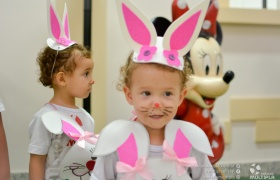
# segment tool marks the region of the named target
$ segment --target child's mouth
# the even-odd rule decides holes
[[[162,115],[150,115],[149,117],[156,120],[162,118],[164,116]]]

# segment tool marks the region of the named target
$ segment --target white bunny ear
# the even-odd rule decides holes
[[[191,146],[198,150],[199,151],[210,156],[214,156],[208,139],[205,133],[197,126],[191,123],[179,120],[174,120],[169,122],[166,126],[165,131],[165,138],[170,145],[172,145],[175,150],[176,154],[181,153],[185,157],[184,153],[189,153],[190,147]],[[182,148],[184,149],[183,152],[178,152],[183,149]],[[176,148],[179,150],[176,152]]]
[[[61,134],[63,133],[62,128],[62,124],[61,117],[64,116],[57,111],[55,110],[51,111],[49,111],[43,114],[42,117],[42,121],[48,131],[54,134]]]
[[[126,120],[115,120],[106,126],[101,132],[97,142],[96,147],[93,153],[93,156],[102,156],[107,155],[116,151],[118,151],[120,157],[129,161],[133,158],[135,161],[135,156],[139,156],[136,160],[141,157],[148,155],[149,147],[149,137],[147,132],[145,128],[140,123]],[[129,151],[133,154],[122,154],[122,148],[133,148],[125,152]],[[135,150],[134,143],[136,146],[136,152]],[[131,159],[125,159],[129,157]]]
[[[52,110],[54,111],[49,111],[45,113],[42,115],[42,119],[43,123],[47,129],[49,131],[54,134],[61,134],[64,132],[66,135],[75,140],[79,139],[78,138],[74,138],[69,134],[71,133],[79,135],[83,135],[84,134],[84,130],[79,126],[77,122],[76,121],[66,114],[56,110]]]
[[[63,32],[65,36],[69,39],[71,39],[70,36],[69,20],[68,15],[67,6],[65,2],[63,17],[62,26],[63,24],[63,30],[64,30]]]
[[[202,24],[206,14],[209,3],[209,0],[202,0],[202,1],[192,8],[171,24],[171,25],[167,30],[164,35],[163,44],[163,48],[166,50],[172,50],[177,51],[178,55],[180,56],[184,56],[191,48],[197,38],[199,33],[201,29]]]
[[[48,23],[48,28],[50,37],[55,40],[60,38],[61,34],[62,27],[61,26],[59,17],[53,4],[51,0],[48,0],[47,6],[47,10],[48,14],[47,13]]]
[[[128,0],[117,0],[117,8],[119,16],[120,25],[123,32],[123,34],[127,42],[130,46],[135,52],[139,52],[142,46],[155,46],[156,44],[156,40],[157,36],[156,31],[151,21],[133,4]]]
[[[65,7],[63,19],[63,20],[62,24],[61,21],[55,8],[51,0],[48,0],[47,3],[47,13],[48,23],[48,27],[50,38],[47,39],[47,43],[49,47],[55,50],[62,50],[76,43],[70,39],[70,33],[69,29],[68,16],[66,4]]]

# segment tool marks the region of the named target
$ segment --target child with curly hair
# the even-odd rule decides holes
[[[130,55],[125,64],[121,69],[121,76],[118,88],[123,91],[127,102],[133,107],[136,117],[135,121],[123,120],[116,120],[106,126],[101,132],[93,154],[97,159],[93,172],[91,176],[91,180],[110,180],[114,179],[129,180],[135,179],[156,180],[162,179],[167,180],[175,179],[180,180],[193,179],[197,180],[208,179],[215,179],[216,177],[214,170],[208,158],[208,155],[213,155],[208,139],[204,132],[194,124],[173,119],[179,106],[187,93],[187,83],[189,79],[190,70],[183,56],[190,48],[193,42],[197,36],[208,5],[210,1],[202,1],[187,13],[183,15],[181,19],[171,25],[163,37],[157,37],[155,29],[150,21],[128,0],[117,0],[117,6],[124,35],[134,51]],[[189,31],[186,37],[182,36],[183,32]]]
[[[77,132],[70,128],[73,132],[73,134],[64,132],[65,133],[53,133],[46,125],[46,123],[59,120],[50,125],[51,128],[55,128],[60,127],[63,123],[63,128],[70,127],[68,122],[62,122],[62,120],[68,119],[78,128],[88,132],[93,132],[94,128],[94,121],[90,114],[80,107],[76,106],[75,102],[75,98],[87,98],[91,91],[94,81],[92,75],[94,64],[92,60],[90,51],[85,47],[70,40],[68,32],[68,26],[64,27],[69,23],[61,24],[50,23],[51,29],[50,27],[51,37],[47,41],[48,46],[40,51],[37,58],[37,62],[40,68],[40,74],[39,81],[45,86],[53,89],[53,97],[34,115],[29,127],[30,145],[29,143],[28,152],[30,153],[29,174],[29,180],[46,179],[61,179],[59,174],[61,163],[70,149],[75,143],[72,136]],[[44,122],[44,115],[51,111],[54,111],[59,118],[48,118],[46,122]],[[50,21],[55,22],[52,18],[57,18],[53,5],[50,3],[48,7],[50,8]],[[58,36],[54,33],[56,28],[63,28],[65,29],[60,29],[63,33]],[[59,117],[63,113],[63,117]],[[67,15],[63,17],[68,17]]]

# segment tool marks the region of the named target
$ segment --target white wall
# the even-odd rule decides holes
[[[222,121],[229,120],[229,98],[234,96],[249,97],[261,97],[280,96],[280,26],[264,26],[228,25],[222,24],[224,39],[222,46],[224,61],[224,69],[234,71],[236,75],[227,93],[217,99],[216,104],[213,111]],[[107,87],[107,118],[108,122],[120,118],[130,118],[132,108],[126,102],[122,92],[116,91],[115,84],[118,78],[120,65],[124,63],[128,54],[129,48],[123,38],[118,22],[115,4],[108,0],[107,8],[108,24],[107,30],[108,35],[107,48]],[[220,161],[220,163],[265,161],[280,160],[279,151],[280,153],[280,143],[276,143],[254,144],[254,123],[247,123],[232,123],[232,137],[231,144],[227,146],[224,155]],[[172,0],[165,1],[159,0],[131,0],[136,4],[146,13],[149,18],[153,18],[156,16],[163,16],[171,20],[171,4]]]
[[[225,69],[230,69],[234,71],[236,75],[231,84],[229,91],[223,96],[217,100],[214,111],[222,120],[229,120],[229,97],[280,97],[280,27],[280,26],[263,26],[253,25],[249,26],[243,25],[222,25],[224,36],[224,41],[222,45]],[[255,127],[254,122],[232,122],[232,139],[231,144],[227,146],[221,162],[244,162],[267,161],[271,161],[280,160],[279,151],[280,153],[280,143],[255,143]],[[270,107],[275,108],[279,109],[279,107]]]
[[[49,37],[47,27],[47,21],[46,0],[40,1],[36,0],[30,1],[15,0],[11,1],[5,0],[0,0],[0,45],[1,49],[0,68],[0,95],[3,101],[6,111],[3,112],[3,118],[8,144],[11,172],[28,172],[29,156],[27,149],[29,143],[28,130],[28,126],[34,113],[42,107],[52,96],[52,90],[43,86],[37,81],[38,77],[38,67],[36,63],[36,58],[38,51],[46,45],[46,39]],[[79,9],[82,5],[76,5],[74,8],[78,11],[74,14],[76,22],[71,21],[73,15],[71,4],[68,8],[70,19],[70,25],[72,38],[81,43],[81,38],[82,21],[80,19],[82,13]],[[59,11],[60,17],[63,13]],[[83,1],[74,1],[78,3]]]
[[[27,1],[16,0],[12,1],[0,1],[0,15],[1,29],[0,38],[1,42],[0,77],[1,88],[0,96],[2,97],[6,110],[3,114],[3,118],[8,144],[10,159],[11,171],[27,171],[28,167],[29,157],[27,153],[27,147],[29,142],[28,135],[28,125],[34,113],[48,100],[51,95],[51,91],[37,83],[37,77],[36,56],[38,51],[44,46],[47,35],[46,16],[45,10],[46,6],[45,1]]]

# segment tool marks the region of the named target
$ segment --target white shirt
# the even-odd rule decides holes
[[[62,106],[47,104],[39,110],[34,116],[29,126],[29,131],[30,143],[28,149],[28,153],[32,154],[43,155],[47,155],[46,167],[45,174],[45,179],[58,179],[59,169],[60,171],[60,165],[63,159],[66,154],[70,149],[72,145],[76,142],[72,140],[66,135],[64,133],[60,135],[56,135],[49,132],[45,127],[42,121],[42,115],[47,112],[56,109],[67,114],[73,118],[79,118],[81,123],[81,127],[86,131],[93,132],[94,128],[94,121],[92,117],[82,108],[75,109],[71,108],[62,107]]]

